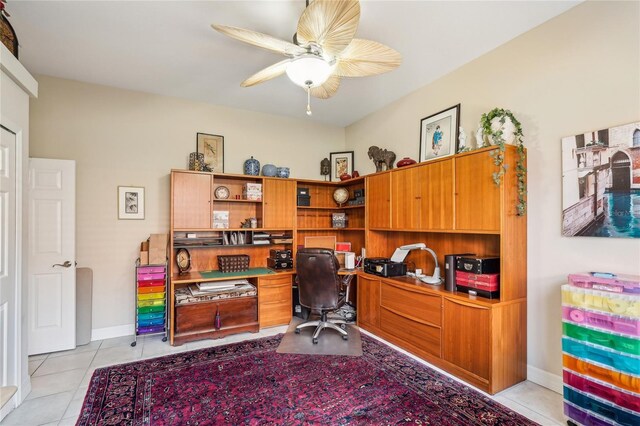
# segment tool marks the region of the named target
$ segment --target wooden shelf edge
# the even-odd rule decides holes
[[[363,231],[366,229],[364,228],[334,228],[328,227],[330,228],[316,227],[313,227],[309,228],[298,228],[297,231]]]
[[[471,235],[475,234],[490,235],[501,235],[501,231],[487,230],[453,230],[431,229],[402,229],[380,228],[368,228],[369,231],[380,232],[402,232],[425,233],[433,233],[456,234],[467,234]]]
[[[238,203],[249,203],[260,204],[264,201],[262,200],[252,200],[238,199],[234,199],[228,198],[230,199],[213,199],[214,205],[216,204],[214,203],[223,203],[227,202]]]
[[[363,208],[366,206],[363,204],[359,205],[349,205],[341,207],[331,207],[309,206],[297,206],[297,209],[310,210],[341,210],[352,209]]]

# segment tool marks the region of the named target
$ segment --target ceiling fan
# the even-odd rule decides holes
[[[399,66],[402,60],[401,55],[395,50],[375,41],[354,38],[360,18],[360,5],[358,0],[315,0],[310,3],[306,1],[307,6],[299,19],[296,32],[293,37],[293,42],[284,41],[262,33],[235,27],[213,24],[212,27],[219,32],[235,39],[287,56],[286,59],[261,70],[241,83],[241,87],[249,87],[269,80],[286,73],[293,82],[307,90],[307,114],[311,116],[310,95],[325,100],[336,93],[342,77],[358,77],[375,75],[390,71]]]

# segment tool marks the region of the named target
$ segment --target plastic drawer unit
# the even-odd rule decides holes
[[[164,334],[162,341],[167,341],[167,314],[166,310],[167,306],[166,300],[167,288],[167,265],[150,265],[140,266],[139,259],[136,263],[135,281],[136,287],[135,340],[130,344],[135,347],[138,335]]]
[[[563,353],[564,411],[568,424],[583,425],[640,425],[640,294],[637,293],[640,277],[628,277],[624,280],[605,280],[584,274],[570,276],[571,285],[562,286],[562,307],[563,329],[562,347]]]

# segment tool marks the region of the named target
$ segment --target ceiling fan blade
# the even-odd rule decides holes
[[[251,76],[241,83],[241,87],[249,87],[269,80],[279,76],[285,73],[287,66],[290,61],[288,58],[282,61],[263,69]]]
[[[221,33],[228,36],[249,44],[289,56],[299,55],[306,52],[306,49],[289,42],[281,40],[271,36],[250,30],[235,27],[213,24],[212,23],[212,28]]]
[[[305,10],[299,19],[296,36],[299,44],[305,46],[312,42],[322,47],[323,52],[331,56],[335,56],[347,47],[355,35],[358,26],[360,14],[360,3],[356,0],[313,0]]]
[[[340,83],[340,77],[334,74],[333,73],[323,85],[311,88],[310,91],[311,96],[321,99],[327,99],[334,95],[337,91],[339,87]]]
[[[390,71],[398,67],[402,61],[402,57],[400,53],[393,49],[380,43],[374,41],[359,39],[353,39],[351,43],[338,56],[335,70],[335,74],[342,77],[355,77],[375,75]]]

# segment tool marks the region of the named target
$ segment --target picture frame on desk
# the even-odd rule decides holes
[[[201,133],[197,133],[197,153],[200,153],[204,154],[204,159],[205,171],[217,172],[224,173],[224,137],[220,135],[216,135]]]
[[[458,146],[460,114],[460,103],[444,110],[426,117],[421,120],[420,140],[420,152],[419,161],[422,162],[450,156],[455,154]]]
[[[118,220],[145,220],[145,206],[144,187],[122,186],[118,186]]]
[[[340,176],[344,174],[352,175],[354,167],[353,165],[354,161],[354,151],[345,151],[343,152],[330,152],[331,174],[331,181],[334,182],[341,181]]]

